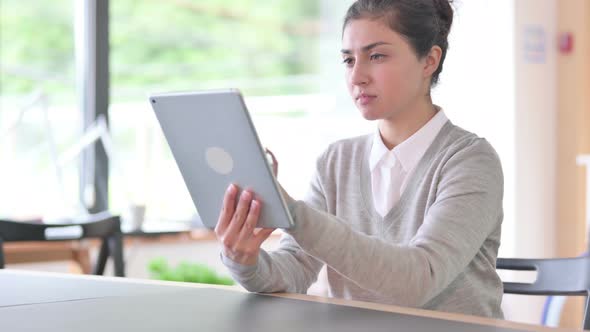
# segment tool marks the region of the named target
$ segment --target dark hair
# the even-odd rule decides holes
[[[431,85],[435,85],[439,79],[439,75],[442,71],[445,58],[448,47],[448,35],[450,31],[453,19],[453,10],[451,6],[452,0],[357,0],[349,8],[343,21],[343,30],[351,20],[367,18],[377,20],[383,18],[390,28],[404,37],[410,44],[420,59],[426,56],[434,45],[438,45],[442,50],[440,64],[432,76]]]

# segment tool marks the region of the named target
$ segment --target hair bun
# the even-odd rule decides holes
[[[453,20],[453,9],[451,5],[453,2],[453,0],[433,0],[437,13],[437,14],[441,21],[440,27],[442,32],[444,32],[444,35],[448,35],[449,31],[450,31]]]

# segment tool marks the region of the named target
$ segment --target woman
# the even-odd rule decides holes
[[[350,299],[501,318],[502,283],[495,270],[502,220],[503,176],[498,156],[487,141],[452,124],[446,117],[442,109],[431,102],[430,91],[442,70],[448,45],[447,38],[453,20],[453,12],[448,0],[358,0],[349,8],[343,24],[342,55],[350,94],[365,119],[378,121],[377,133],[335,142],[318,158],[316,174],[305,201],[295,201],[284,193],[296,225],[282,237],[279,249],[273,252],[261,251],[260,246],[273,229],[255,229],[261,206],[248,191],[237,198],[238,187],[232,185],[227,189],[215,234],[223,245],[222,260],[237,281],[252,292],[305,292],[315,280],[322,266],[326,264],[330,296]]]

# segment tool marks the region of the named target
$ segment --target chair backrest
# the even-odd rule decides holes
[[[537,279],[532,283],[504,282],[504,293],[531,295],[565,295],[567,296],[584,295],[586,298],[585,310],[583,324],[583,329],[590,329],[590,309],[589,305],[590,301],[590,256],[583,256],[572,258],[538,259],[498,258],[496,266],[497,269],[522,271],[537,271]]]
[[[110,236],[120,231],[120,225],[119,218],[108,213],[99,213],[88,217],[83,220],[74,220],[58,224],[48,224],[25,222],[5,220],[0,219],[0,238],[7,242],[20,241],[46,241],[70,239],[95,238],[102,238]],[[72,226],[81,230],[78,234],[74,234],[66,232],[61,236],[59,234],[60,230],[72,229]],[[51,232],[53,230],[58,232]]]
[[[109,256],[112,256],[115,264],[115,275],[124,277],[123,250],[122,236],[119,216],[114,216],[107,212],[103,212],[86,217],[82,220],[75,220],[58,224],[46,224],[27,222],[20,222],[0,219],[0,269],[4,267],[3,242],[30,241],[51,241],[74,240],[88,238],[101,238],[102,241],[94,274],[103,274],[106,262]]]

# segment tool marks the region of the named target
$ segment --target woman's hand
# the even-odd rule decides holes
[[[223,254],[228,258],[237,263],[244,265],[256,265],[261,245],[270,235],[275,230],[271,228],[255,228],[260,216],[261,207],[261,203],[253,198],[253,193],[247,190],[243,191],[239,198],[239,202],[236,204],[238,189],[237,185],[231,184],[226,191],[221,212],[215,230],[216,237],[223,247]]]

